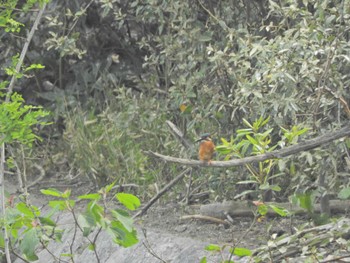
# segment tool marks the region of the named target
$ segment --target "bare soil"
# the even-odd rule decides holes
[[[144,228],[160,230],[164,232],[209,242],[213,244],[230,245],[237,247],[243,247],[253,249],[266,244],[273,234],[280,235],[293,232],[296,225],[300,226],[301,222],[305,223],[304,218],[296,218],[293,220],[285,218],[268,218],[258,219],[251,217],[241,217],[233,218],[233,222],[228,225],[218,224],[198,219],[182,219],[183,216],[190,215],[194,215],[199,213],[199,205],[188,206],[172,203],[152,206],[147,213],[139,221]]]
[[[165,234],[172,237],[171,242],[183,238],[190,244],[191,240],[197,241],[205,256],[204,243],[209,243],[213,244],[247,248],[253,250],[262,245],[266,245],[272,235],[278,236],[285,233],[290,234],[294,231],[294,227],[308,222],[305,218],[299,217],[292,220],[289,218],[270,218],[258,219],[251,217],[238,217],[232,218],[232,223],[228,224],[222,224],[214,223],[199,219],[183,219],[182,216],[195,215],[199,215],[200,204],[190,205],[186,205],[174,202],[166,202],[161,198],[148,210],[146,214],[135,219],[136,228],[142,228],[144,232]],[[51,198],[41,194],[39,189],[44,189],[52,187],[62,191],[68,189],[72,189],[72,194],[76,196],[96,191],[91,183],[79,180],[70,180],[67,184],[67,178],[50,178],[46,177],[37,184],[29,189],[30,197],[30,201],[34,204],[40,207],[48,202]],[[18,185],[17,178],[11,177],[6,180],[6,188],[8,192],[13,194],[18,195],[17,191]],[[160,242],[167,242],[166,239],[159,237]],[[158,251],[163,251],[159,248],[153,247]],[[152,244],[156,246],[157,242]],[[188,244],[182,244],[186,247]],[[150,262],[156,262],[151,259]]]
[[[307,223],[307,219],[299,217],[293,219],[287,218],[268,218],[258,219],[251,217],[241,217],[233,218],[233,222],[228,225],[214,223],[199,219],[183,219],[182,216],[195,215],[199,214],[200,204],[192,205],[187,205],[176,203],[164,203],[161,199],[149,209],[146,214],[141,217],[135,219],[137,226],[146,229],[155,230],[162,233],[167,233],[181,237],[186,237],[220,245],[231,245],[237,247],[243,247],[253,249],[265,244],[270,239],[272,235],[280,235],[286,233],[290,234],[294,231],[294,227]],[[53,187],[59,190],[72,189],[72,193],[76,196],[93,191],[91,183],[71,182],[68,184],[56,177],[55,180],[44,180],[29,189],[30,199],[36,205],[44,205],[51,198],[41,194],[40,189]],[[9,193],[16,195],[18,187],[17,179],[13,177],[6,180],[6,188]]]

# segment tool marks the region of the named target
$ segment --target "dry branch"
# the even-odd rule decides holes
[[[329,250],[328,253],[335,249],[334,247],[338,246],[338,251],[340,246],[336,241],[337,238],[342,237],[346,237],[350,234],[349,227],[350,220],[347,218],[343,218],[334,223],[334,222],[324,225],[302,230],[290,236],[288,236],[267,245],[268,246],[263,246],[257,249],[253,252],[253,255],[261,259],[269,259],[269,262],[280,262],[289,257],[299,257],[299,262],[303,262],[307,258],[301,256],[303,248],[307,246],[321,248],[324,250]],[[349,252],[344,255],[333,255],[332,260],[318,261],[316,262],[339,262],[335,259],[349,258]],[[332,243],[332,246],[325,247],[324,245]]]
[[[249,206],[248,202],[236,201],[227,201],[223,203],[216,203],[201,205],[200,208],[200,214],[204,216],[214,217],[215,218],[226,219],[228,214],[231,217],[253,217],[255,208]],[[350,210],[350,200],[330,200],[330,207],[332,214],[337,213],[343,213]],[[294,214],[307,214],[306,210],[299,207],[299,206],[288,203],[271,203],[267,202],[266,204],[279,205],[277,206],[282,207]],[[320,213],[321,209],[320,204],[314,204],[314,213]],[[268,215],[271,216],[279,216],[274,212],[269,210]]]
[[[196,214],[198,215],[187,215],[180,217],[180,220],[190,220],[194,219],[206,221],[218,224],[229,225],[230,223],[221,219],[213,217],[201,215]]]
[[[188,168],[183,171],[176,177],[174,179],[161,189],[161,191],[156,195],[140,210],[134,215],[133,214],[133,218],[135,218],[141,216],[146,213],[149,208],[163,195],[170,189],[179,181],[189,172],[190,172],[191,168]]]
[[[350,135],[350,125],[342,128],[337,131],[327,133],[316,138],[301,142],[295,145],[290,146],[282,149],[255,156],[252,156],[240,159],[235,159],[227,161],[213,161],[209,164],[201,161],[181,158],[163,155],[157,152],[147,151],[148,154],[154,157],[159,158],[165,161],[170,162],[177,163],[189,166],[199,166],[222,167],[229,167],[243,165],[249,163],[264,161],[264,160],[276,158],[281,158],[298,153],[303,151],[307,151],[321,146],[329,143],[333,141]]]

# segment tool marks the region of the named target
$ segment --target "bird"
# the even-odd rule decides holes
[[[211,138],[211,134],[209,133],[205,133],[200,136],[202,137],[195,142],[201,142],[199,148],[199,160],[206,162],[209,164],[210,164],[215,150],[215,145],[212,140]]]

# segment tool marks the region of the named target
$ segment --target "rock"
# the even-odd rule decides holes
[[[162,262],[158,257],[167,262],[178,263],[188,263],[199,262],[205,255],[208,262],[221,262],[221,255],[215,254],[205,251],[205,247],[210,243],[201,240],[164,233],[156,230],[147,229],[147,238],[144,236],[142,230],[138,231],[140,242],[132,247],[126,248],[120,247],[113,242],[111,237],[105,232],[101,232],[97,240],[97,252],[101,263],[153,263]],[[65,253],[70,254],[70,247],[74,233],[73,219],[69,213],[61,216],[58,224],[66,227],[61,243],[50,242],[47,249],[56,256],[56,261],[53,257],[46,249],[38,252],[39,259],[36,263],[49,263],[58,262],[59,259],[69,261],[69,258],[60,256]],[[82,235],[78,230],[73,246],[74,262],[77,263],[86,263],[84,262],[94,263],[98,262],[93,251],[88,249],[89,242]],[[186,231],[187,225],[179,225],[176,231],[181,232]],[[246,260],[234,258],[235,262],[249,262]],[[22,260],[18,259],[14,263],[22,263]],[[90,238],[93,239],[95,233],[91,233]]]
[[[176,232],[181,233],[187,230],[187,225],[178,225],[175,229]]]

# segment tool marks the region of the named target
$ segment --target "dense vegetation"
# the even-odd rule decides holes
[[[38,128],[37,133],[45,139],[30,149],[8,146],[18,169],[34,169],[34,163],[40,164],[50,177],[60,173],[80,176],[81,180],[91,180],[98,188],[114,180],[119,184],[138,184],[137,195],[146,200],[155,193],[154,185],[162,186],[179,172],[180,166],[160,162],[149,157],[144,151],[151,150],[174,156],[197,158],[197,144],[186,148],[168,129],[166,121],[171,121],[181,130],[188,141],[193,141],[203,132],[213,133],[217,145],[244,140],[255,143],[247,137],[247,128],[257,144],[264,143],[263,151],[278,149],[297,142],[337,129],[349,123],[350,79],[350,0],[252,0],[201,1],[119,0],[51,0],[25,58],[25,65],[40,64],[46,68],[31,70],[18,81],[15,88],[31,105],[40,105],[52,113],[53,125]],[[345,139],[320,148],[281,160],[230,169],[202,169],[194,175],[193,187],[199,192],[211,192],[209,199],[262,198],[284,200],[296,193],[309,193],[314,198],[326,195],[334,196],[349,185],[350,141]],[[19,29],[32,24],[37,7],[30,4],[36,1],[12,1],[0,1],[0,26],[8,29],[0,34],[0,61],[2,69],[14,67],[25,40],[26,31]],[[237,155],[223,151],[215,157],[221,159],[254,154],[254,147],[246,144]],[[179,185],[167,197],[182,199],[185,186]],[[9,80],[9,69],[0,72],[1,81]],[[24,165],[21,160],[23,150],[27,158]],[[266,180],[262,182],[256,179],[263,174]],[[255,189],[254,182],[265,186]],[[249,184],[236,184],[243,181]]]
[[[204,132],[215,132],[216,143],[220,145],[220,138],[236,137],[236,129],[246,128],[242,118],[252,122],[262,117],[271,119],[264,129],[275,128],[269,136],[272,146],[284,137],[280,127],[290,130],[294,127],[310,129],[304,139],[335,129],[348,121],[349,111],[347,103],[349,95],[349,1],[205,1],[142,1],[102,1],[52,1],[27,56],[27,63],[41,63],[46,69],[36,72],[17,86],[28,102],[45,106],[53,112],[56,130],[41,130],[48,142],[59,146],[56,152],[50,149],[44,156],[62,154],[71,161],[66,165],[76,174],[96,178],[98,184],[116,179],[121,183],[135,183],[147,186],[155,182],[161,185],[174,175],[176,167],[157,162],[141,152],[149,149],[171,155],[196,158],[196,149],[187,149],[171,135],[164,121],[169,120],[176,124],[191,142]],[[286,197],[295,191],[311,187],[320,173],[327,173],[327,191],[332,193],[348,183],[347,174],[348,147],[343,141],[318,150],[290,158],[274,168],[274,173],[282,172],[283,189]],[[245,167],[224,171],[202,171],[198,184],[203,184],[202,189],[212,188],[221,198],[229,193],[239,194],[234,182],[250,179]],[[11,47],[3,58],[3,64],[9,64],[11,56],[16,54],[22,45],[20,39],[9,33],[2,36],[2,48]],[[33,15],[29,12],[17,14],[22,23],[28,23]]]

